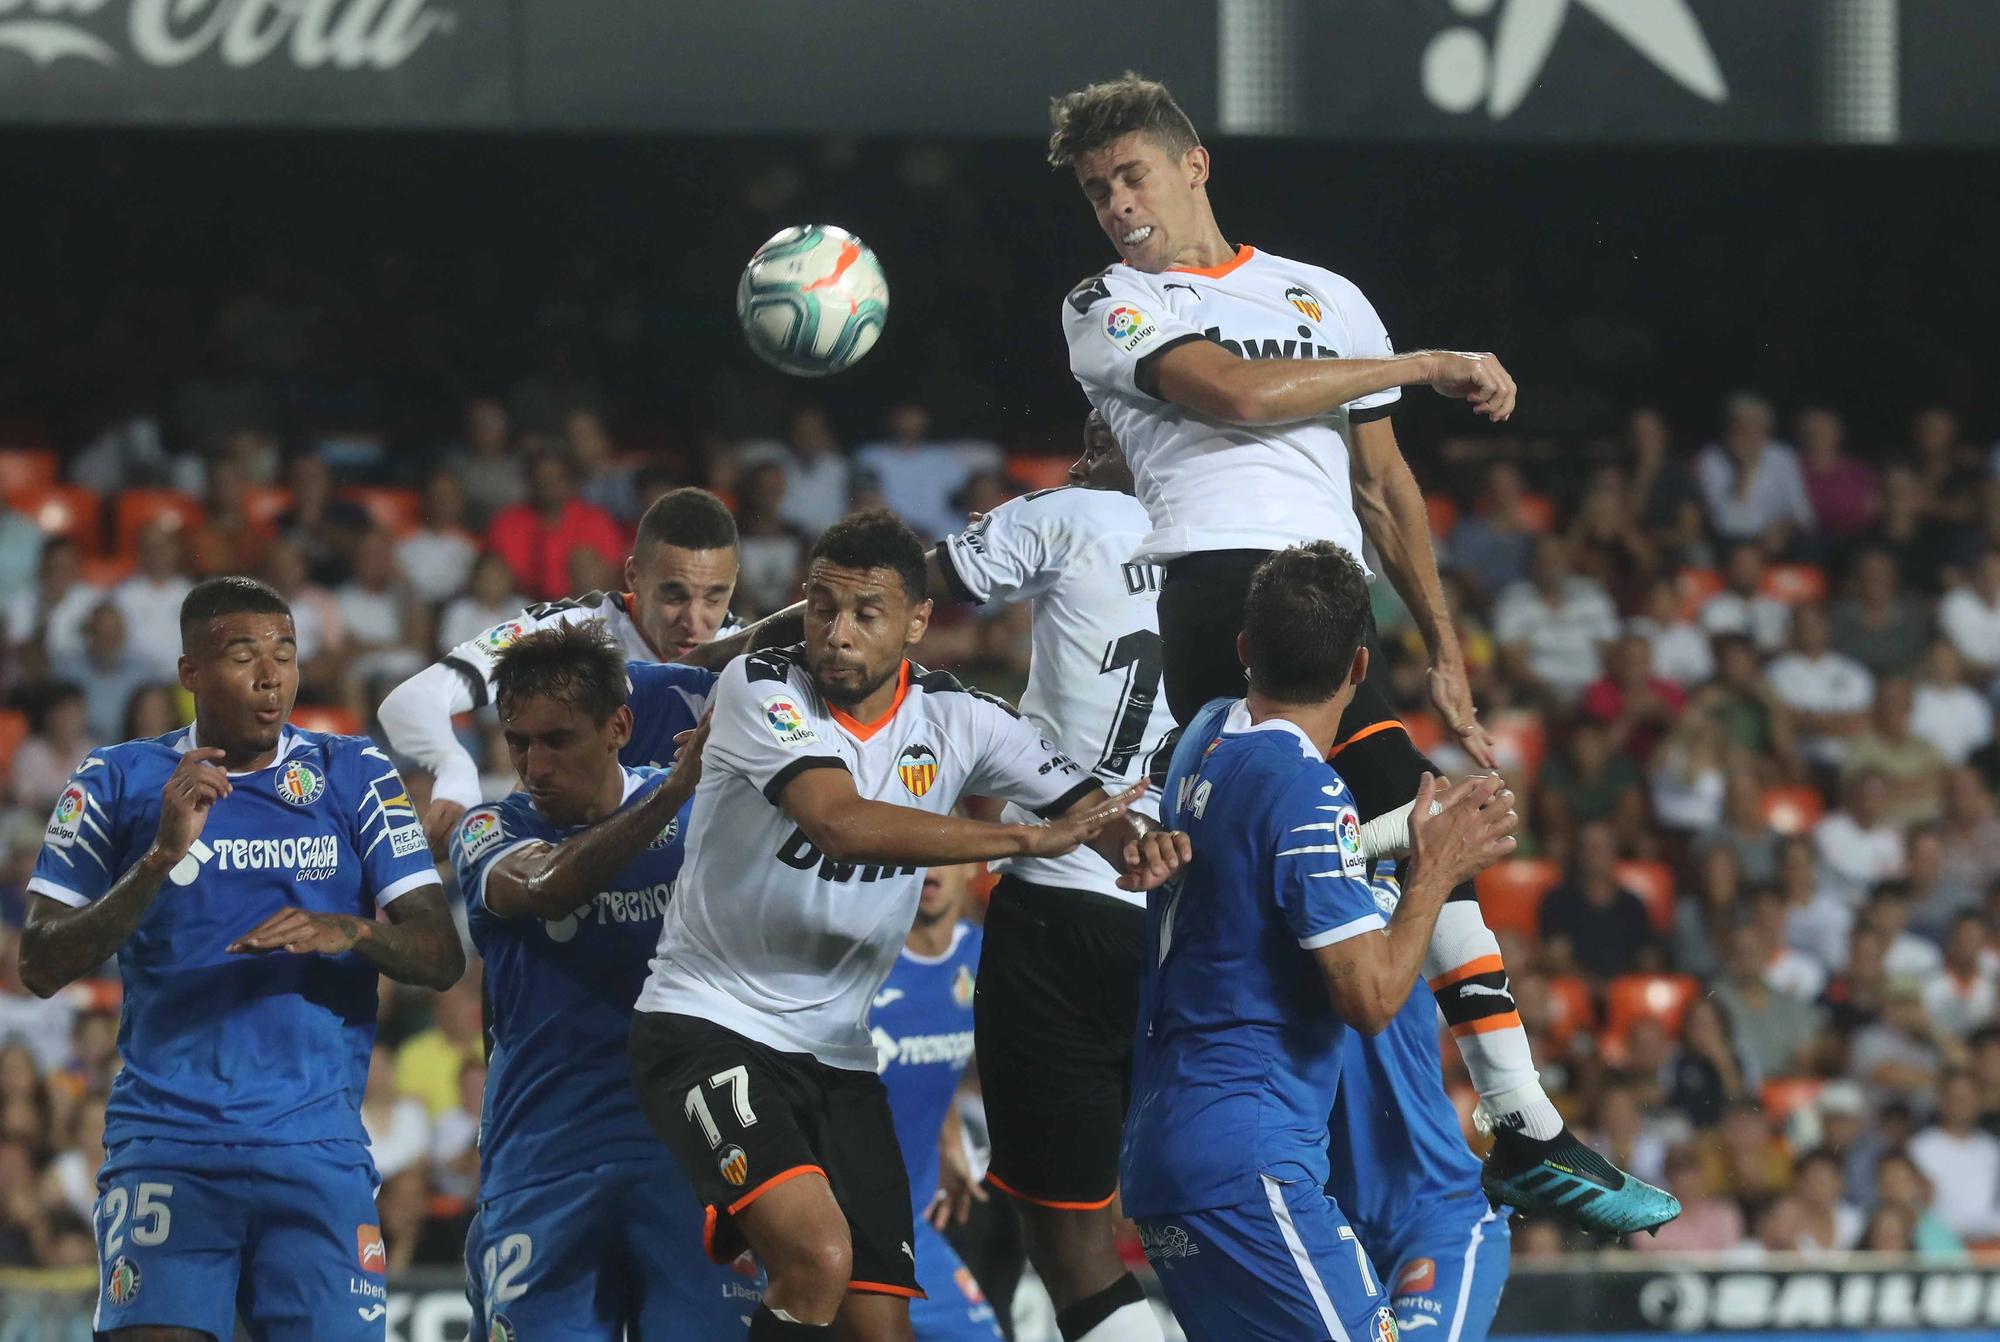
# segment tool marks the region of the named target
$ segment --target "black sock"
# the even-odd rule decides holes
[[[830,1336],[830,1326],[801,1323],[783,1318],[761,1303],[752,1317],[747,1337],[749,1342],[822,1342]]]
[[[1059,1311],[1057,1317],[1058,1329],[1065,1342],[1073,1342],[1087,1334],[1117,1311],[1129,1305],[1143,1302],[1145,1298],[1143,1288],[1134,1276],[1128,1272],[1102,1290]]]

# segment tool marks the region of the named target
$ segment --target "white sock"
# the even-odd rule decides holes
[[[1507,1092],[1482,1098],[1474,1113],[1475,1126],[1482,1132],[1491,1132],[1497,1129],[1511,1129],[1538,1140],[1552,1139],[1562,1131],[1565,1123],[1537,1080]]]

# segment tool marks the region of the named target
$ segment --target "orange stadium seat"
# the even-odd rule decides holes
[[[295,705],[290,721],[294,727],[309,731],[345,735],[361,734],[362,722],[354,711],[340,705]]]
[[[1760,798],[1760,816],[1774,830],[1787,838],[1811,830],[1824,812],[1824,801],[1817,789],[1810,785],[1794,784],[1768,787]]]
[[[1645,904],[1656,931],[1665,932],[1672,927],[1676,892],[1672,869],[1665,862],[1628,860],[1617,863],[1616,873],[1619,883],[1639,896]]]
[[[188,530],[200,527],[205,519],[201,504],[190,495],[178,490],[154,488],[120,490],[114,501],[114,554],[125,555],[135,554],[138,535],[156,520],[171,519],[174,526]]]
[[[1489,927],[1496,932],[1513,931],[1534,939],[1539,935],[1538,911],[1541,900],[1560,880],[1560,871],[1554,863],[1544,859],[1516,858],[1501,861],[1479,874],[1475,882],[1481,908]]]
[[[30,727],[27,715],[20,710],[12,708],[0,708],[0,773],[9,769],[16,750],[29,733]]]
[[[0,494],[10,501],[26,491],[42,489],[58,483],[59,469],[56,453],[46,449],[19,447],[0,448]]]
[[[383,487],[352,487],[345,491],[346,497],[367,509],[376,525],[398,539],[416,531],[422,520],[422,498],[415,490]]]
[[[1006,461],[1006,474],[1030,490],[1036,490],[1060,487],[1068,483],[1068,470],[1074,458],[1038,454],[1011,456]]]
[[[96,550],[100,542],[102,518],[101,504],[95,492],[81,486],[65,484],[53,484],[8,497],[8,503],[36,523],[45,534],[68,536],[87,552]]]
[[[1430,530],[1434,537],[1443,538],[1449,536],[1459,518],[1459,508],[1454,499],[1444,494],[1426,494],[1424,499]]]
[[[1410,715],[1403,719],[1405,729],[1415,747],[1427,756],[1431,756],[1450,739],[1450,734],[1439,719],[1433,714],[1427,712]]]
[[[1825,601],[1830,591],[1826,571],[1818,565],[1806,564],[1780,564],[1766,568],[1760,586],[1761,593],[1790,605],[1810,604]]]
[[[1620,1042],[1636,1021],[1649,1018],[1659,1021],[1676,1038],[1688,1005],[1699,990],[1699,981],[1690,975],[1634,973],[1614,978],[1607,987],[1605,1033]]]
[[[1532,781],[1545,757],[1547,746],[1545,727],[1538,712],[1522,709],[1504,709],[1496,712],[1485,722],[1499,757],[1501,770],[1512,782],[1525,783]]]
[[[1553,528],[1556,514],[1554,502],[1546,495],[1531,493],[1522,495],[1519,506],[1521,520],[1530,532],[1537,535],[1546,534]]]
[[[1682,600],[1683,613],[1691,619],[1709,598],[1724,590],[1725,585],[1722,575],[1717,570],[1705,568],[1682,568],[1677,575],[1677,584]]]
[[[129,577],[136,567],[130,555],[118,556],[86,555],[81,561],[82,575],[86,581],[98,587],[109,588]]]
[[[1556,1040],[1565,1042],[1576,1032],[1593,1028],[1596,1017],[1595,1003],[1588,983],[1580,977],[1569,975],[1556,975],[1547,979],[1550,1019],[1542,1022]]]
[[[268,527],[274,526],[277,520],[291,505],[291,491],[283,486],[253,486],[245,489],[242,501],[243,513],[253,526]]]
[[[1781,1123],[1797,1112],[1808,1107],[1816,1101],[1824,1085],[1822,1079],[1806,1077],[1771,1078],[1763,1083],[1760,1101],[1768,1116],[1775,1122]]]

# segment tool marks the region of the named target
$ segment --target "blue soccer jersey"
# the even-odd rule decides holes
[[[674,737],[697,726],[705,712],[719,673],[695,667],[673,664],[628,662],[627,671],[631,686],[628,702],[633,714],[632,736],[620,752],[620,762],[629,767],[669,768],[675,757]],[[677,876],[684,857],[684,837],[688,830],[693,802],[691,796],[669,827],[668,860],[661,869],[669,882]]]
[[[486,965],[487,1023],[491,1044],[481,1140],[481,1196],[486,1197],[615,1160],[645,1158],[671,1164],[639,1107],[631,1084],[626,1052],[633,1004],[646,976],[679,859],[678,833],[672,825],[586,905],[559,920],[494,915],[485,902],[485,882],[495,863],[530,842],[556,844],[584,827],[559,828],[546,822],[525,792],[474,809],[462,817],[451,844],[452,863],[466,898],[471,936]],[[626,805],[665,779],[657,769],[624,769]]]
[[[1262,1196],[1259,1176],[1326,1183],[1327,1118],[1337,1089],[1347,1028],[1334,1011],[1312,951],[1385,926],[1366,882],[1354,798],[1301,730],[1280,718],[1253,725],[1240,701],[1217,701],[1196,714],[1177,748],[1164,792],[1163,822],[1189,834],[1195,858],[1174,881],[1151,893],[1147,917],[1147,961],[1134,1054],[1133,1100],[1121,1154],[1121,1189],[1127,1214],[1136,1217],[1231,1205]]]
[[[974,1048],[973,1006],[982,935],[970,922],[957,924],[950,947],[941,957],[925,958],[905,947],[872,1003],[869,1020],[911,1189],[916,1237],[914,1256],[926,1298],[911,1301],[912,1331],[918,1342],[960,1342],[1000,1338],[994,1312],[969,1271],[924,1216],[939,1186],[940,1132]]]
[[[123,1062],[106,1107],[106,1146],[112,1149],[135,1137],[250,1146],[367,1139],[358,1116],[377,1014],[377,970],[360,955],[226,954],[226,946],[287,906],[365,918],[413,889],[439,883],[413,806],[390,759],[364,739],[285,729],[270,767],[231,776],[233,792],[212,806],[200,838],[172,873],[117,956],[125,993],[118,1040]],[[100,749],[82,762],[57,801],[29,889],[74,908],[97,901],[150,848],[159,827],[162,786],[197,740],[193,728]]]

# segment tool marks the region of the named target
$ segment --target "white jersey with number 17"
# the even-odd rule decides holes
[[[1159,564],[1188,553],[1226,549],[1274,550],[1311,540],[1330,539],[1362,560],[1362,535],[1350,492],[1348,436],[1352,422],[1384,416],[1401,394],[1397,389],[1371,394],[1317,419],[1248,428],[1213,420],[1158,397],[1157,364],[1160,355],[1182,343],[1206,338],[1245,358],[1378,358],[1394,352],[1382,322],[1360,290],[1339,274],[1243,246],[1223,266],[1149,274],[1121,263],[1085,280],[1068,294],[1062,312],[1072,372],[1121,444],[1152,525],[1136,556]]]
[[[1114,793],[1147,776],[1175,726],[1161,690],[1162,645],[1156,622],[1160,569],[1131,557],[1148,526],[1145,508],[1129,495],[1106,490],[1067,487],[1036,492],[1008,502],[938,546],[938,557],[954,596],[977,603],[1032,601],[1031,670],[1020,710]],[[1060,858],[1013,858],[994,866],[1036,886],[1094,891],[1144,908],[1145,897],[1118,889],[1113,868],[1094,850],[1080,849]],[[1158,798],[1148,795],[1137,808],[1152,817],[1158,814]],[[1027,813],[1010,807],[1006,820],[1029,820]]]

